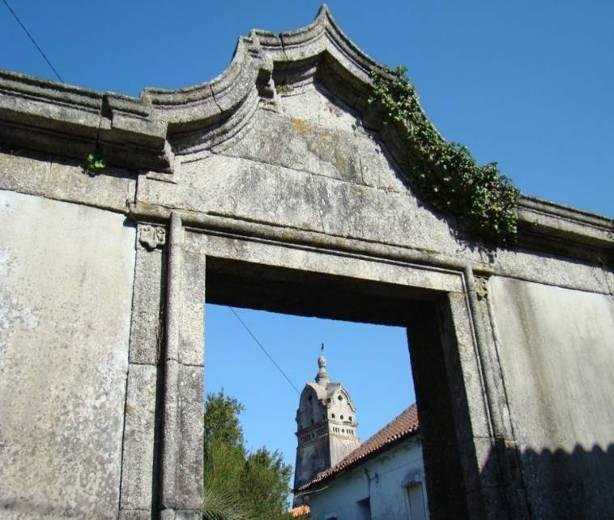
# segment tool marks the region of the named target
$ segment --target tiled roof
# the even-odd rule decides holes
[[[302,491],[312,487],[321,482],[330,478],[343,470],[347,469],[370,456],[383,450],[390,445],[403,438],[411,436],[417,433],[419,429],[419,421],[417,407],[413,404],[383,428],[354,450],[333,467],[318,473],[314,479],[300,487],[298,491]]]
[[[292,518],[296,518],[309,515],[310,511],[310,509],[308,505],[301,505],[290,510],[289,513],[291,517]]]

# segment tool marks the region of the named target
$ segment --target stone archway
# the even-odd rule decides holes
[[[519,243],[506,248],[488,247],[416,197],[408,178],[401,140],[393,129],[382,127],[369,104],[369,71],[378,66],[342,33],[325,7],[310,26],[280,35],[258,30],[241,39],[229,70],[211,82],[180,90],[148,89],[138,98],[93,92],[10,73],[0,73],[0,188],[7,280],[4,293],[5,339],[0,366],[7,376],[0,385],[0,479],[5,483],[0,499],[10,514],[136,519],[198,517],[202,498],[203,304],[204,300],[403,325],[410,329],[418,399],[424,431],[429,500],[434,518],[553,518],[562,513],[598,519],[614,509],[607,485],[612,481],[612,359],[609,339],[614,329],[613,224],[610,220],[528,197],[519,200]],[[109,170],[93,177],[82,172],[81,161],[95,144],[108,161]],[[27,402],[60,403],[40,420],[18,395],[32,396]],[[32,448],[44,445],[45,471],[33,467]]]

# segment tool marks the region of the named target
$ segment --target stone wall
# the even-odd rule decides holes
[[[118,510],[126,378],[134,264],[135,227],[126,224],[123,216],[94,208],[0,190],[0,224],[3,230],[0,246],[0,418],[0,516],[4,518],[116,518]]]
[[[527,490],[532,515],[536,518],[596,518],[608,511],[614,511],[614,498],[611,492],[611,484],[614,480],[614,438],[611,426],[614,422],[614,411],[609,404],[614,393],[614,380],[606,375],[614,371],[614,343],[612,337],[614,326],[614,301],[607,295],[497,277],[489,285],[493,300],[494,320],[499,339],[499,351],[520,460],[523,480]]]
[[[282,35],[257,30],[240,40],[230,68],[210,82],[180,90],[147,89],[139,98],[96,92],[0,71],[0,194],[2,294],[0,320],[0,517],[121,518],[126,520],[198,518],[202,504],[203,300],[310,315],[408,326],[424,444],[424,459],[431,518],[607,518],[614,510],[607,483],[612,482],[612,337],[614,333],[614,224],[613,220],[529,197],[520,197],[518,242],[508,249],[486,244],[416,197],[406,176],[406,143],[369,103],[369,71],[378,66],[342,33],[325,7],[310,26]],[[109,162],[106,171],[94,176],[83,171],[83,159],[95,149]]]

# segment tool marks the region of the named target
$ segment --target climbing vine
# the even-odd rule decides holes
[[[420,104],[415,89],[408,81],[405,67],[375,69],[370,74],[374,85],[368,103],[381,105],[384,110],[384,123],[400,127],[407,137],[410,181],[421,197],[439,210],[454,214],[468,228],[489,242],[508,243],[514,241],[517,231],[516,207],[520,192],[507,177],[501,174],[495,162],[479,166],[465,146],[445,141],[428,120]]]

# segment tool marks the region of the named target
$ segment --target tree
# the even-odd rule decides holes
[[[205,505],[203,516],[206,520],[269,520],[290,518],[286,511],[289,488],[288,483],[293,468],[284,463],[280,453],[263,447],[251,453],[245,449],[243,433],[238,416],[244,409],[243,405],[233,398],[224,394],[223,390],[217,393],[207,395],[204,417],[205,435],[204,447],[205,461],[204,471]]]
[[[244,441],[242,429],[238,417],[241,412],[244,411],[244,406],[235,399],[224,394],[223,388],[220,392],[207,395],[204,418],[205,446],[214,440],[220,440],[234,446],[243,446]]]
[[[245,465],[245,469],[241,476],[241,488],[250,491],[245,497],[248,507],[259,518],[272,518],[266,514],[278,511],[280,515],[287,509],[288,483],[292,470],[291,466],[284,464],[281,454],[277,450],[271,453],[264,447],[248,455]]]

